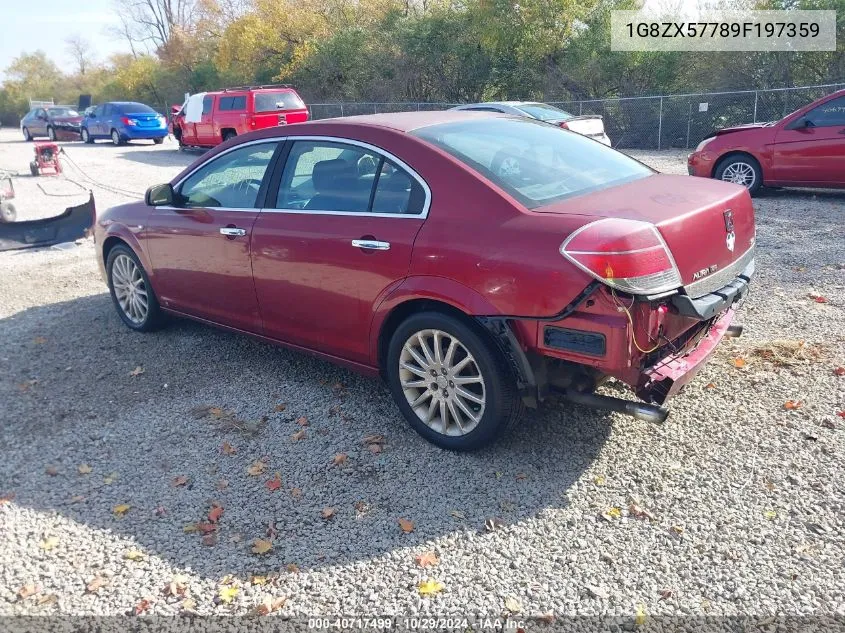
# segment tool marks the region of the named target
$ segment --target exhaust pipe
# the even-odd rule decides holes
[[[732,324],[727,328],[725,332],[725,336],[731,338],[737,338],[741,336],[743,332],[744,326],[741,324]]]
[[[656,423],[663,423],[669,415],[669,410],[656,405],[625,400],[613,397],[600,395],[593,393],[578,392],[567,388],[562,394],[570,401],[594,408],[603,409],[625,414],[644,421]]]

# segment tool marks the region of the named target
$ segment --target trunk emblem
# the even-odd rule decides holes
[[[735,240],[733,213],[731,209],[726,209],[723,214],[725,226],[727,232],[726,241],[726,245],[729,251],[734,252]]]

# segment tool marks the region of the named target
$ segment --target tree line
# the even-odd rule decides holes
[[[75,72],[65,73],[41,51],[23,53],[8,65],[0,91],[0,116],[5,124],[14,124],[27,109],[29,98],[75,104],[80,94],[91,94],[94,102],[109,100],[139,100],[160,109],[182,101],[184,94],[236,85],[276,83],[293,83],[307,102],[398,101],[450,103],[502,99],[529,99],[559,101],[653,94],[778,87],[845,80],[845,0],[716,0],[710,4],[761,9],[837,9],[838,48],[836,52],[776,53],[634,53],[610,52],[610,12],[615,9],[637,9],[639,0],[121,0],[113,6],[119,20],[113,34],[125,41],[126,51],[101,62],[92,58],[90,44],[80,35],[67,39],[67,53],[75,64]],[[664,0],[670,13],[672,0]]]

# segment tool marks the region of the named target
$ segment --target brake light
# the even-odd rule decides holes
[[[564,129],[569,129],[567,122],[563,121],[559,123],[559,127],[563,128]]]
[[[124,125],[131,126],[135,126],[138,122],[134,119],[133,119],[126,117],[122,117],[121,120]]]
[[[560,248],[561,254],[577,266],[608,286],[630,294],[656,294],[676,289],[682,285],[681,276],[669,249],[656,227],[650,223],[641,221],[615,218],[608,218],[593,222],[577,230],[564,241]]]

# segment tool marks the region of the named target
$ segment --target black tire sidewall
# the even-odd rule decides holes
[[[715,173],[715,178],[721,181],[724,171],[731,165],[737,162],[742,162],[751,166],[754,171],[755,180],[751,187],[747,187],[750,195],[754,195],[759,192],[762,186],[762,170],[758,161],[753,157],[749,155],[735,155],[721,161],[718,166]]]
[[[118,131],[114,129],[113,129],[110,136],[111,136],[111,140],[113,145],[118,146],[122,144],[122,140]],[[115,142],[115,136],[117,136],[117,140]]]
[[[91,139],[90,132],[86,129],[88,128],[83,128],[80,133],[81,139],[84,143],[89,144],[92,142],[92,137]]]
[[[161,317],[161,310],[145,269],[134,252],[126,246],[118,245],[110,250],[107,258],[106,267],[109,292],[113,303],[118,315],[126,326],[133,330],[141,332],[152,331],[158,327]],[[120,255],[126,255],[132,259],[141,272],[147,290],[148,300],[148,312],[145,320],[139,324],[132,322],[125,314],[116,297],[112,277],[112,269],[114,261]]]
[[[29,142],[32,140],[32,136],[30,132],[27,127],[23,127],[23,133],[25,142]]]
[[[55,142],[56,138],[55,132],[54,128],[51,126],[47,128],[47,135],[49,140]]]
[[[0,223],[10,223],[15,222],[17,216],[15,206],[10,202],[2,202],[0,205]]]
[[[464,451],[480,448],[494,441],[508,425],[510,414],[514,404],[505,400],[508,394],[513,396],[516,388],[508,388],[504,381],[513,381],[513,376],[506,366],[494,342],[487,337],[485,332],[472,327],[455,317],[437,312],[423,312],[411,316],[398,326],[393,334],[387,351],[385,373],[390,390],[399,408],[412,427],[427,440],[436,445],[449,450]],[[413,333],[425,329],[439,329],[457,338],[473,355],[484,378],[486,399],[485,410],[481,420],[474,430],[463,436],[447,436],[436,432],[419,419],[407,401],[401,386],[398,365],[402,348],[407,340]]]

